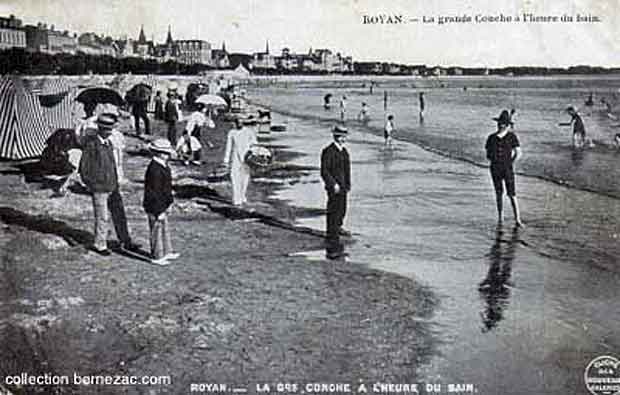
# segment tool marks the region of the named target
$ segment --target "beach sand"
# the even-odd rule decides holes
[[[35,374],[171,376],[170,385],[122,387],[126,393],[188,393],[191,383],[216,383],[244,387],[254,394],[254,382],[283,382],[303,379],[324,382],[368,380],[415,381],[417,367],[428,361],[435,351],[436,343],[429,320],[437,301],[433,293],[413,280],[341,261],[309,260],[288,255],[295,251],[323,249],[323,239],[312,234],[271,226],[251,218],[233,221],[221,200],[230,191],[226,183],[208,184],[206,178],[222,159],[227,125],[218,122],[218,129],[210,133],[216,148],[205,152],[203,168],[173,165],[177,197],[170,216],[173,244],[182,257],[169,266],[162,268],[117,250],[109,257],[102,257],[87,250],[92,238],[93,217],[89,195],[71,192],[65,198],[50,198],[52,191],[47,183],[25,179],[20,170],[9,163],[0,163],[0,239],[1,251],[0,282],[0,371],[4,375]],[[142,209],[143,177],[149,158],[143,153],[143,142],[129,136],[124,168],[129,181],[122,189],[131,235],[148,251],[147,219]],[[250,198],[256,210],[287,222],[304,213],[266,200],[277,183],[263,182],[250,185]],[[100,393],[120,388],[69,386],[35,388],[48,393]],[[281,179],[291,180],[300,170],[280,170]],[[33,387],[9,387],[17,393],[32,393]],[[154,122],[155,134],[164,135],[164,125]]]

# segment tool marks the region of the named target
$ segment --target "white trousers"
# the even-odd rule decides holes
[[[231,169],[232,197],[233,205],[240,205],[247,202],[246,194],[249,183],[250,177],[250,169],[247,165],[233,162]]]

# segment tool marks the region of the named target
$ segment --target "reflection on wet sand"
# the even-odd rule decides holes
[[[504,309],[508,306],[510,295],[510,288],[514,285],[510,280],[513,262],[515,258],[519,232],[519,227],[513,227],[509,240],[503,240],[504,231],[501,226],[497,227],[495,240],[488,255],[489,259],[489,269],[485,279],[479,284],[479,291],[481,296],[485,303],[484,309],[481,313],[483,324],[482,332],[488,332],[495,328],[503,318]]]
[[[572,162],[575,167],[581,167],[584,161],[584,151],[581,149],[574,149],[571,155]]]

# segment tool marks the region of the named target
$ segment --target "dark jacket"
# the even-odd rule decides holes
[[[175,102],[169,99],[166,102],[165,106],[164,115],[164,120],[167,122],[176,122],[179,118],[179,116]]]
[[[326,191],[330,194],[334,194],[334,187],[335,183],[338,183],[342,191],[346,192],[350,191],[351,186],[350,177],[350,158],[346,149],[339,150],[333,142],[327,147],[323,149],[321,156],[321,176],[324,182]]]
[[[147,112],[148,105],[148,101],[136,101],[132,103],[132,115],[137,116],[137,115],[146,114]]]
[[[156,96],[155,99],[155,115],[154,113],[155,119],[161,120],[164,120],[164,104],[163,100],[160,96]]]
[[[81,159],[79,172],[84,183],[91,192],[112,192],[118,188],[118,181],[112,144],[109,142],[105,145],[96,134],[95,136],[88,136],[83,143],[83,151]]]
[[[147,213],[157,216],[166,211],[173,202],[172,187],[172,181],[171,172],[169,167],[165,167],[153,159],[147,169],[145,176],[145,184],[143,206]]]

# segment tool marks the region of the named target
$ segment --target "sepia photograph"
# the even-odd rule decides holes
[[[60,394],[357,394],[620,395],[620,0],[473,0],[461,1],[383,0],[0,0],[0,395]]]

